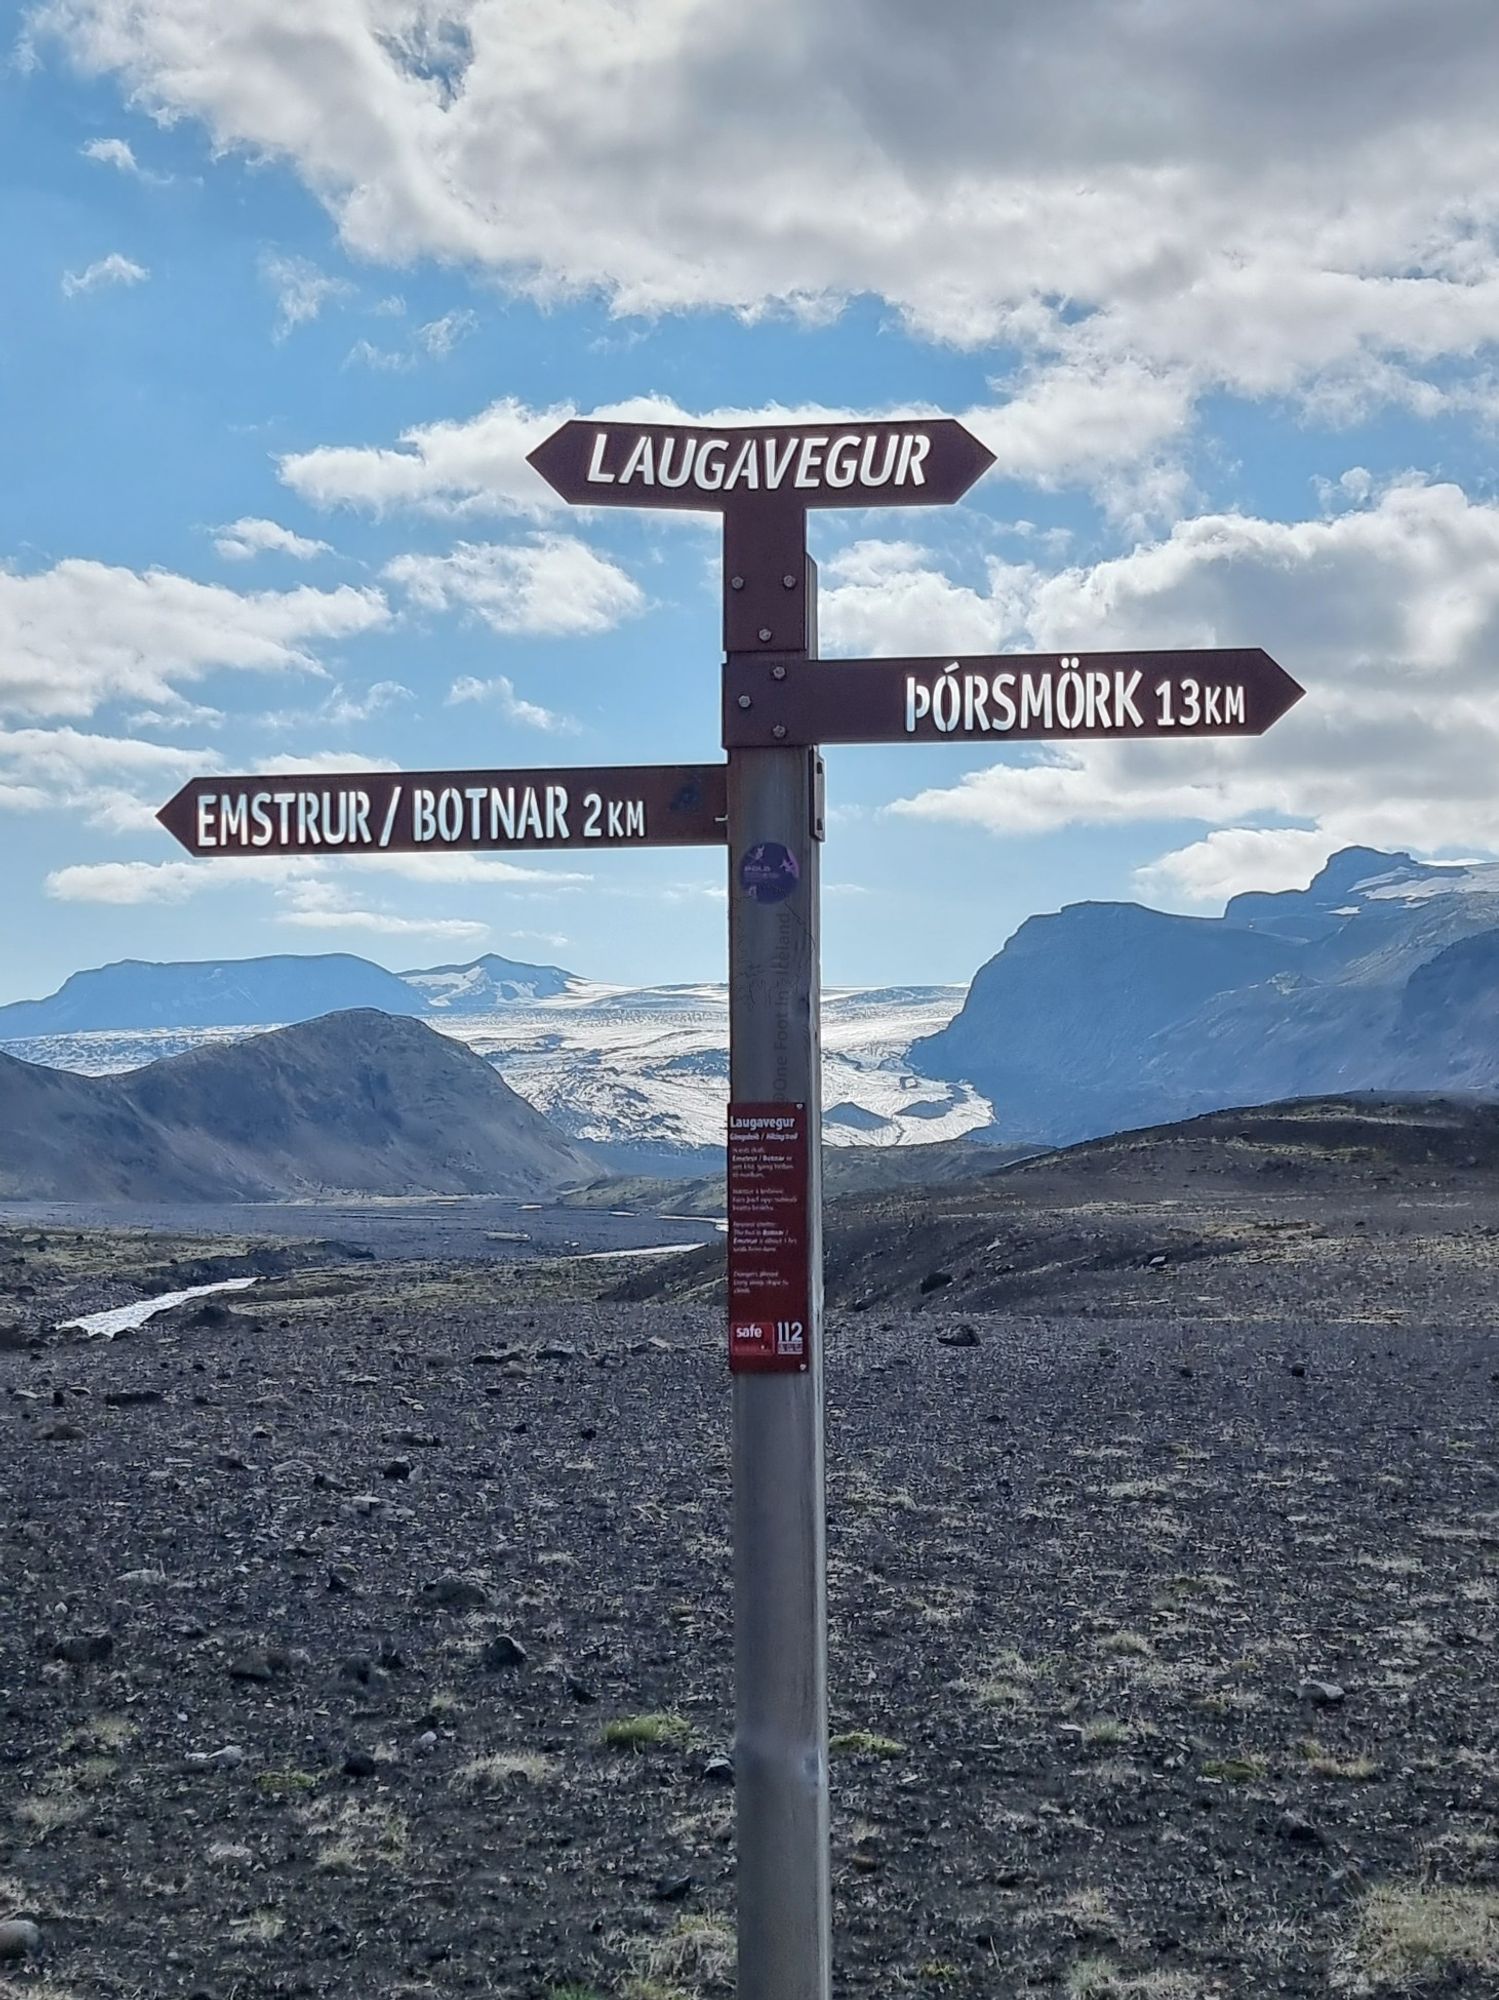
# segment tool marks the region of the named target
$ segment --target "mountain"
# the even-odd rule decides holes
[[[117,1076],[85,1077],[0,1055],[0,1197],[12,1199],[172,1201],[255,1200],[329,1193],[489,1193],[532,1197],[597,1174],[590,1156],[516,1095],[481,1057],[417,1021],[366,1009],[343,1012],[229,1044],[207,1045]]]
[[[1350,1090],[1499,1091],[1499,865],[1424,865],[1406,855],[1351,848],[1333,856],[1305,891],[1235,897],[1218,920],[1170,916],[1135,905],[1082,904],[1029,920],[977,974],[963,1007],[948,1027],[914,1045],[909,1060],[918,1073],[969,1082],[992,1101],[1001,1132],[1059,1144],[1229,1106]]]
[[[402,978],[354,955],[339,953],[314,956],[282,955],[241,960],[170,963],[126,961],[73,974],[56,993],[44,999],[0,1005],[0,1040],[91,1031],[250,1027],[289,1023],[352,1008],[378,1008],[387,1013],[410,1015],[424,1013],[427,1003]]]
[[[490,953],[468,964],[444,966],[401,973],[400,978],[417,993],[429,1008],[452,1015],[484,1013],[513,1002],[546,999],[566,993],[574,982],[571,974],[557,967],[523,964]]]
[[[543,998],[498,1000],[487,1012],[434,1004],[425,1017],[432,1026],[483,1054],[518,1092],[566,1133],[599,1149],[601,1163],[627,1173],[702,1174],[720,1166],[728,1088],[727,991],[720,985],[620,988],[563,975],[564,990]],[[826,1132],[833,1145],[885,1146],[923,1145],[988,1133],[991,1108],[966,1082],[936,1083],[911,1073],[905,1055],[912,1042],[948,1023],[963,999],[962,987],[825,990],[822,1009]],[[114,1074],[172,1054],[242,1036],[242,1028],[172,1028],[21,1035],[0,1046],[23,1060],[94,1075]],[[407,977],[462,978],[473,968],[459,966]],[[549,969],[518,967],[527,975]]]

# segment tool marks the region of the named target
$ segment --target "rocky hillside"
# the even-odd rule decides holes
[[[481,1057],[421,1023],[371,1010],[353,1010],[226,1045],[209,1045],[117,1076],[85,1077],[0,1056],[0,1195],[13,1199],[171,1201],[250,1200],[337,1192],[373,1194],[450,1193],[540,1194],[597,1174],[590,1156],[518,1096]]]
[[[1001,1132],[1060,1143],[1230,1105],[1349,1090],[1499,1091],[1499,867],[1442,867],[1352,848],[1332,858],[1305,892],[1237,896],[1218,920],[1170,916],[1132,904],[1081,904],[1029,920],[976,975],[964,1007],[945,1030],[913,1046],[912,1067],[938,1078],[963,1078],[992,1102]]]

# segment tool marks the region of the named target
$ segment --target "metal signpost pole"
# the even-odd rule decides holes
[[[815,748],[748,748],[728,757],[731,1122],[740,1107],[787,1106],[793,1162],[783,1194],[784,1225],[773,1224],[782,1278],[803,1322],[801,1366],[733,1366],[738,2000],[828,2000],[831,1968],[821,1267],[819,847],[822,764]],[[815,568],[805,556],[805,515],[797,509],[782,533],[725,533],[725,649],[815,656]],[[744,1164],[731,1125],[731,1263],[743,1260]]]

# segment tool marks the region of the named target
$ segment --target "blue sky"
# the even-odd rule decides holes
[[[0,71],[0,439],[0,1000],[36,994],[101,960],[351,949],[398,968],[500,951],[626,982],[723,976],[722,856],[676,853],[234,871],[185,862],[150,815],[192,773],[379,763],[419,767],[694,760],[716,753],[717,550],[711,522],[557,508],[523,455],[562,415],[594,409],[952,411],[987,440],[999,463],[958,509],[814,516],[827,654],[1264,643],[1310,690],[1263,744],[985,752],[935,746],[831,751],[824,970],[835,984],[966,979],[1026,914],[1084,898],[1136,897],[1208,913],[1237,889],[1303,883],[1331,849],[1357,839],[1442,856],[1499,852],[1499,509],[1493,484],[1499,326],[1499,26],[1490,7],[1445,0],[1413,43],[1406,8],[1323,0],[1248,20],[1231,0],[1170,0],[1126,39],[1103,0],[1058,7],[954,5],[936,25],[879,0],[850,45],[841,0],[767,0],[754,35],[721,0],[588,0],[529,20],[496,0],[326,0],[314,33],[292,0],[62,0],[26,18]]]

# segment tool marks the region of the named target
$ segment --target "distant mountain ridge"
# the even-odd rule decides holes
[[[912,1046],[912,1069],[937,1078],[961,1077],[990,1098],[1000,1131],[1060,1144],[1219,1109],[1350,1090],[1499,1093],[1499,864],[1444,866],[1367,848],[1335,854],[1305,891],[1235,896],[1217,919],[1173,917],[1135,904],[1077,904],[1027,921],[975,977],[964,1006],[946,1028]]]
[[[375,1008],[392,1015],[481,1012],[514,999],[544,997],[567,991],[573,976],[557,967],[527,965],[490,954],[470,963],[395,974],[351,953],[308,955],[284,954],[233,960],[157,963],[129,960],[72,974],[50,997],[0,1006],[0,1041],[82,1032],[287,1025],[354,1008]]]
[[[117,1076],[88,1077],[0,1056],[0,1197],[12,1199],[170,1201],[260,1200],[334,1193],[383,1195],[473,1193],[532,1197],[596,1176],[593,1158],[517,1095],[482,1057],[418,1021],[364,1008],[225,1044],[208,1045]]]
[[[550,998],[567,992],[576,983],[573,975],[558,967],[529,965],[489,954],[467,964],[449,965],[403,973],[399,978],[413,989],[429,1008],[451,1014],[483,1013],[514,1002]]]

